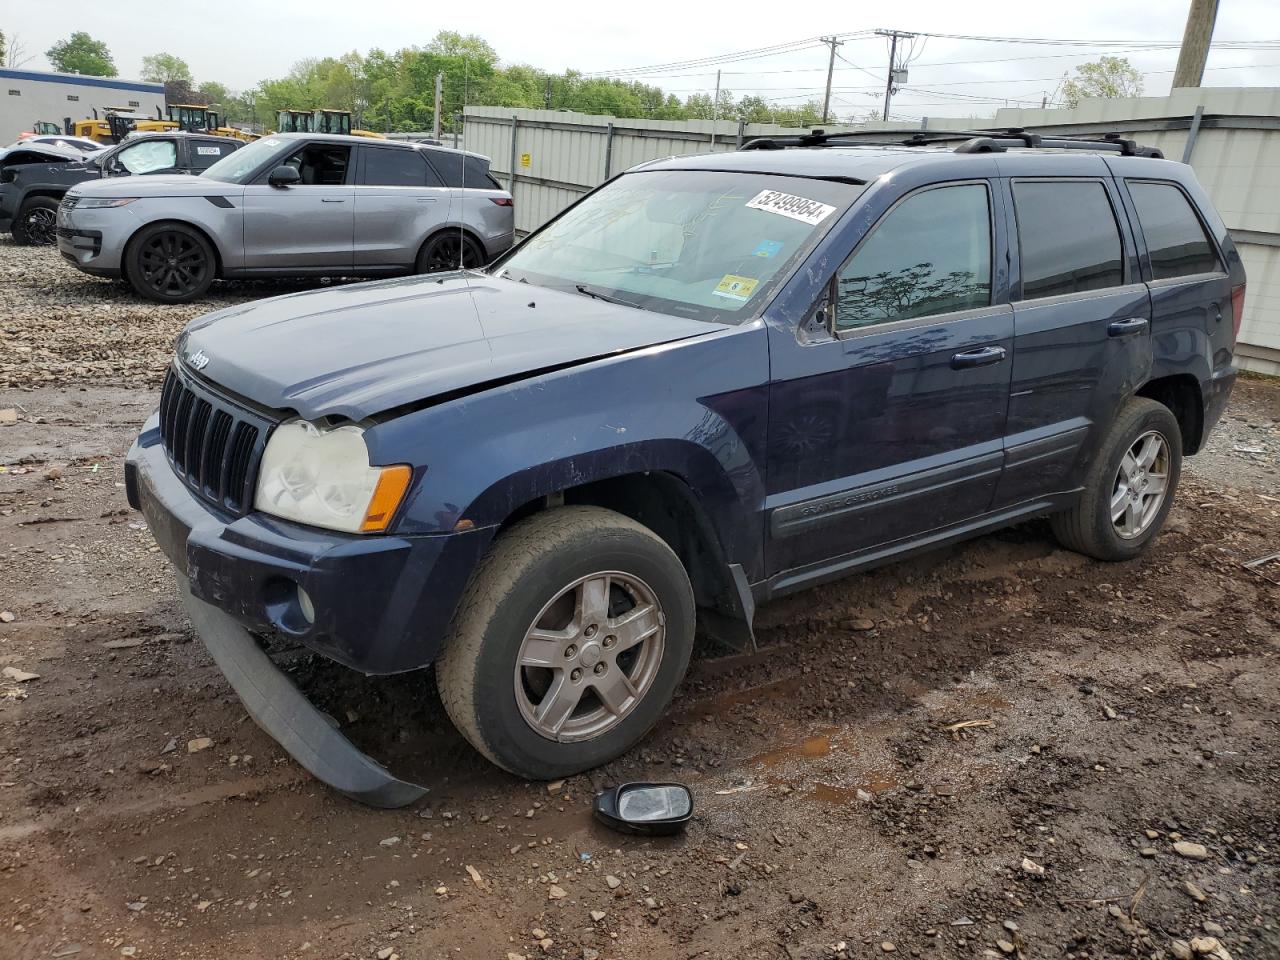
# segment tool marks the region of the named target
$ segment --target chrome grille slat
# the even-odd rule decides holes
[[[162,388],[159,412],[161,441],[175,473],[184,479],[202,499],[237,515],[244,515],[252,506],[257,468],[265,438],[272,424],[219,397],[194,381],[188,381],[172,369],[167,374]]]

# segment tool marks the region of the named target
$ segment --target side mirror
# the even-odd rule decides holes
[[[269,185],[277,187],[286,187],[295,185],[301,181],[301,176],[298,170],[292,166],[282,165],[273,169],[269,175],[268,180]]]
[[[672,783],[629,783],[600,793],[594,799],[593,810],[596,817],[612,828],[623,832],[644,835],[669,835],[681,831],[692,816],[693,800],[691,791],[685,785]]]

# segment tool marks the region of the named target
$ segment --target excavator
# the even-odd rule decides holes
[[[384,135],[376,132],[352,127],[352,116],[350,111],[331,109],[319,109],[312,111],[290,110],[279,110],[277,116],[277,132],[286,133],[325,133],[351,135],[372,138],[385,139]]]

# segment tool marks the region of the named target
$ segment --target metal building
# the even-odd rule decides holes
[[[95,108],[101,116],[105,107],[126,107],[137,113],[155,117],[157,109],[166,107],[163,84],[31,70],[0,69],[0,145],[14,141],[22,131],[31,131],[35,121],[53,122],[61,126],[66,119],[79,120],[92,117]]]

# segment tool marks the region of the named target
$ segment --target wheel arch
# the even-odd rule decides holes
[[[1164,376],[1148,381],[1134,395],[1154,400],[1168,408],[1178,422],[1184,455],[1192,455],[1199,451],[1204,437],[1204,408],[1203,393],[1198,379],[1192,374],[1181,373]]]
[[[436,228],[423,239],[415,255],[414,264],[418,263],[429,244],[441,236],[453,233],[461,233],[476,244],[480,252],[483,263],[488,263],[490,258],[487,247],[482,238],[466,225],[452,224]]]
[[[214,277],[220,279],[223,275],[223,252],[213,235],[205,228],[188,220],[173,218],[164,218],[140,224],[129,236],[124,245],[121,260],[121,274],[127,275],[129,262],[137,239],[145,231],[160,226],[177,226],[189,229],[199,234],[208,243],[214,254]]]

